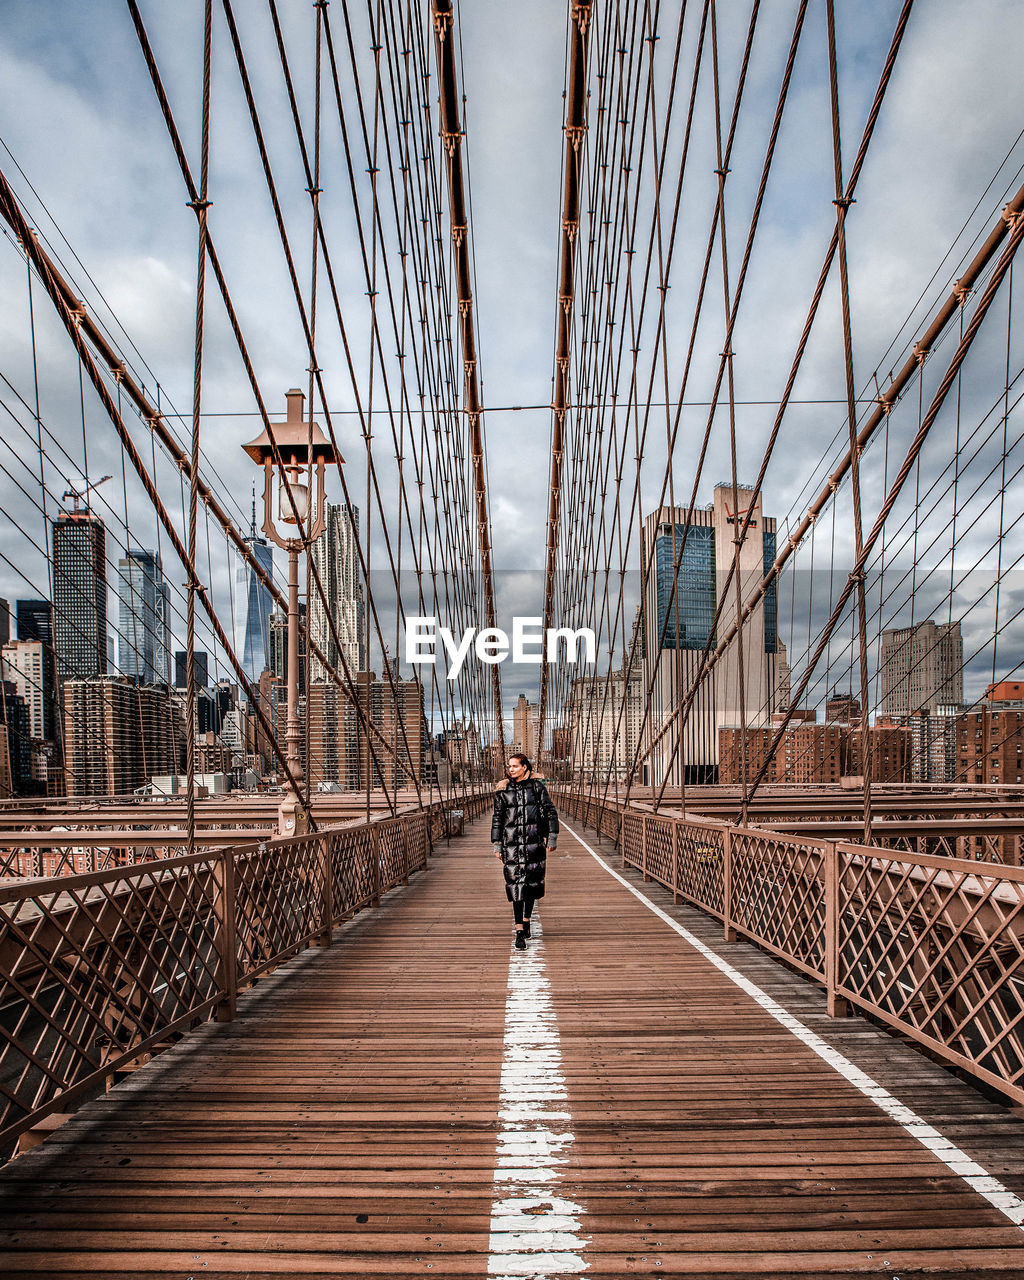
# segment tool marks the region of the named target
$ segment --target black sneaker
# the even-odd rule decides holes
[[[515,949],[520,950],[526,950],[526,940],[523,931],[517,930],[515,934]]]
[[[522,931],[523,935],[526,939],[530,939],[532,937],[530,921],[526,920],[523,923],[523,927]]]

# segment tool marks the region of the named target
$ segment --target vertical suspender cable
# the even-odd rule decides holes
[[[461,122],[453,34],[454,17],[451,0],[432,0],[439,79],[441,133],[447,156],[449,207],[454,256],[464,377],[464,405],[468,423],[483,592],[487,628],[496,626],[495,604],[482,424],[483,407],[480,390],[472,285],[471,239],[462,160],[463,129]],[[498,750],[504,754],[504,734],[499,663],[491,666]]]
[[[843,183],[834,0],[826,0],[827,29],[835,194],[836,221],[843,330],[855,554],[859,567],[856,578],[857,631],[859,636],[860,718],[860,762],[863,773],[864,843],[870,845],[872,828],[871,777],[873,765],[871,735],[869,729],[869,695],[866,598],[862,558],[863,540],[859,456],[857,444],[856,395],[854,379],[851,314],[845,229],[846,215],[852,201],[845,196]]]
[[[732,340],[733,328],[729,282],[725,192],[727,170],[722,145],[719,62],[717,31],[717,2],[712,0],[711,11],[711,26],[718,190],[719,223],[726,325],[726,343],[723,355],[726,365],[729,420],[733,538],[733,571],[737,621],[740,628],[737,638],[737,663],[740,731],[741,822],[746,825],[748,813],[748,734],[745,681],[744,640],[742,629],[742,574],[740,568],[740,559],[749,521],[741,524],[738,497],[734,370]],[[709,700],[715,709],[712,732],[717,742],[718,729],[716,697],[712,680]]]
[[[202,109],[201,168],[198,198],[190,202],[198,223],[193,402],[189,484],[187,551],[191,571],[188,576],[186,627],[186,739],[187,761],[187,831],[189,856],[195,851],[196,688],[195,665],[195,613],[198,491],[205,294],[205,271],[207,256],[207,234],[212,35],[212,0],[205,0]]]
[[[992,669],[992,684],[998,680],[997,671],[998,639],[1000,634],[999,615],[1001,588],[1003,573],[1003,555],[1005,536],[1005,497],[1007,478],[1007,455],[1011,351],[1012,347],[1013,299],[1013,265],[1011,264],[1008,276],[1004,390],[1003,397],[1001,461],[999,497],[999,522],[993,626]]]
[[[307,485],[309,493],[313,493],[313,442],[315,380],[320,371],[315,357],[318,291],[319,245],[317,230],[319,220],[321,129],[321,100],[323,13],[325,0],[316,0],[315,46],[313,167],[312,180],[307,190],[312,208],[310,296],[309,318],[310,330],[310,362],[308,370],[307,399],[308,408],[307,429]],[[311,665],[309,639],[312,634],[313,582],[313,543],[307,549],[305,571],[306,620],[304,629],[300,622],[299,635],[306,637],[305,669],[303,674],[300,653],[299,664],[301,692],[305,693],[307,710],[304,722],[305,738],[305,763],[303,772],[305,787],[305,803],[308,810],[310,804],[312,763],[310,749],[310,687]],[[321,602],[326,614],[330,613],[330,597]]]
[[[583,153],[583,143],[587,130],[586,105],[587,99],[586,72],[589,30],[592,14],[592,0],[571,0],[570,58],[567,112],[565,126],[563,199],[557,344],[555,358],[552,440],[551,491],[548,521],[543,616],[545,627],[551,624],[554,596],[559,531],[565,419],[569,401],[569,369],[574,293],[574,271],[579,217],[579,184]],[[537,733],[539,758],[544,738],[549,667],[545,645],[541,669],[541,682]]]
[[[34,399],[34,414],[39,463],[39,477],[43,523],[43,544],[46,555],[48,598],[52,601],[54,597],[53,567],[50,524],[48,513],[40,405],[38,362],[31,262],[26,252],[26,262]],[[64,781],[64,724],[56,678],[56,653],[51,630],[50,642],[43,644],[43,659],[45,672],[43,680],[44,712],[44,733],[48,719],[51,719],[58,754],[58,758],[49,762],[47,768],[47,793],[50,794],[52,781],[51,770],[61,779],[62,790],[66,792]],[[50,710],[48,717],[44,709],[48,702]]]

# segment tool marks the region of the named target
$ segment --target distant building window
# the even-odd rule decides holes
[[[773,580],[765,591],[763,608],[764,612],[764,644],[766,653],[776,654],[778,646],[777,619],[777,580]],[[764,531],[762,535],[763,545],[763,574],[766,575],[773,566],[776,556],[776,537],[775,532]]]
[[[716,567],[714,530],[707,526],[691,526],[684,536],[684,526],[679,524],[675,526],[674,547],[671,526],[662,526],[667,532],[658,537],[656,548],[656,578],[658,635],[664,634],[663,648],[670,649],[704,650],[710,638],[712,649],[715,641],[711,631],[716,605]],[[673,572],[676,556],[679,560],[678,583],[674,597],[672,592]]]

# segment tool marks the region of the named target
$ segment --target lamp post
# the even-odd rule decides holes
[[[308,828],[308,816],[302,795],[303,769],[298,711],[299,685],[299,625],[298,556],[303,545],[302,528],[306,526],[311,544],[325,529],[325,464],[341,460],[316,423],[306,420],[303,410],[305,394],[296,388],[286,392],[287,414],[284,422],[274,422],[243,449],[264,471],[264,521],[262,530],[268,539],[288,553],[287,705],[286,758],[292,779],[285,782],[286,792],[279,809],[279,834],[286,836],[300,834]],[[284,533],[278,532],[277,523],[288,527]]]

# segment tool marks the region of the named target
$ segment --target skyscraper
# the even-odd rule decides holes
[[[251,683],[258,684],[261,672],[270,667],[270,616],[273,605],[271,593],[247,562],[240,562],[236,570],[235,630],[235,650],[244,671]],[[273,552],[266,540],[257,536],[254,498],[251,533],[245,541],[258,564],[271,576],[273,570]]]
[[[513,735],[510,749],[524,754],[533,762],[539,754],[536,741],[538,724],[539,704],[531,703],[523,692],[521,692],[513,709]]]
[[[0,663],[2,679],[13,683],[18,694],[26,704],[29,714],[29,732],[32,738],[40,740],[53,736],[47,732],[46,717],[46,689],[43,646],[39,641],[15,641],[4,645],[0,651]]]
[[[208,655],[205,651],[194,650],[194,658],[196,687],[200,689],[207,688],[209,683],[209,666]],[[174,683],[176,688],[183,689],[187,687],[187,651],[176,651],[174,655],[175,669],[175,678]]]
[[[570,758],[573,777],[602,783],[626,780],[637,749],[642,703],[641,674],[637,666],[631,672],[625,667],[607,674],[579,677],[572,682],[569,704],[571,735]]]
[[[6,643],[0,650],[0,675],[4,681],[12,683],[27,709],[31,778],[44,786],[59,769],[55,768],[56,704],[51,650],[38,640],[19,640]]]
[[[220,734],[228,714],[236,708],[238,703],[238,692],[236,684],[226,681],[220,681],[200,693],[197,702],[198,730],[201,734],[208,732]]]
[[[373,722],[385,742],[375,737],[374,747],[377,759],[374,764],[365,730],[357,729],[358,787],[413,787],[422,777],[424,758],[424,714],[423,689],[417,680],[394,677],[394,689],[388,680],[379,681],[373,672],[363,672],[356,681],[359,701],[364,716]],[[462,732],[467,762],[479,769],[479,746],[477,729],[471,724],[455,732]]]
[[[30,784],[30,745],[29,710],[13,682],[0,679],[0,798],[25,793]]]
[[[269,669],[275,678],[282,681],[287,681],[288,641],[288,615],[276,610],[270,615],[269,630]],[[307,604],[300,600],[298,613],[299,627],[299,664],[298,691],[300,696],[305,692],[307,659]]]
[[[359,576],[358,537],[359,509],[342,504],[326,504],[326,529],[312,546],[313,560],[324,589],[326,605],[314,587],[311,593],[309,617],[311,639],[324,652],[332,666],[341,671],[342,665],[327,616],[333,619],[347,664],[352,674],[366,669],[363,591]],[[312,680],[324,679],[324,665],[313,656],[310,673]]]
[[[75,511],[62,513],[53,524],[52,556],[53,562],[53,638],[59,681],[94,678],[107,672],[107,588],[105,572],[105,527],[102,520],[92,515],[87,506]]]
[[[65,685],[65,753],[68,796],[127,795],[156,775],[179,773],[182,758],[183,730],[169,688],[136,685],[121,676],[69,682]]]
[[[52,604],[45,600],[26,600],[16,601],[17,619],[17,640],[38,640],[46,647],[52,646],[53,639]]]
[[[312,788],[324,784],[339,784],[346,789],[354,789],[359,784],[359,758],[358,747],[360,731],[357,727],[355,704],[331,681],[311,681],[307,692],[306,707],[308,753],[307,776]]]
[[[879,673],[879,715],[891,718],[910,715],[923,711],[935,716],[940,706],[957,706],[963,702],[963,645],[959,621],[940,624],[927,620],[910,627],[889,629],[882,631]]]
[[[120,609],[119,644],[121,673],[141,684],[170,684],[170,668],[169,591],[163,577],[161,559],[158,553],[138,548],[131,549],[118,562]]]
[[[720,636],[737,621],[735,579],[725,588],[735,550],[733,538],[752,507],[751,519],[739,552],[740,592],[746,602],[775,558],[775,520],[762,515],[760,496],[745,486],[738,489],[738,510],[732,511],[732,486],[719,484],[707,509],[693,511],[686,529],[687,509],[662,507],[644,521],[641,542],[641,569],[654,551],[643,603],[644,680],[653,682],[651,715],[646,733],[653,746],[648,759],[647,780],[650,784],[715,781],[718,762],[718,733],[721,726],[766,726],[783,689],[776,670],[778,656],[777,593],[774,583],[743,623],[743,684],[741,700],[739,645],[735,640],[710,677],[702,679],[694,695],[679,742],[681,721],[673,716],[692,691],[705,647],[714,652]],[[717,627],[712,626],[719,600],[723,603]],[[676,590],[672,591],[674,566],[677,559]]]
[[[49,745],[59,746],[62,730],[59,708],[59,694],[56,658],[53,643],[53,611],[51,603],[45,600],[17,600],[17,644],[39,644],[42,695],[43,701],[42,734],[32,734],[45,744],[36,750],[33,771],[38,777],[44,768],[48,779],[59,779],[61,771],[59,765],[59,750],[55,753]],[[29,679],[34,680],[34,674],[30,674]],[[26,648],[26,655],[33,651]]]

